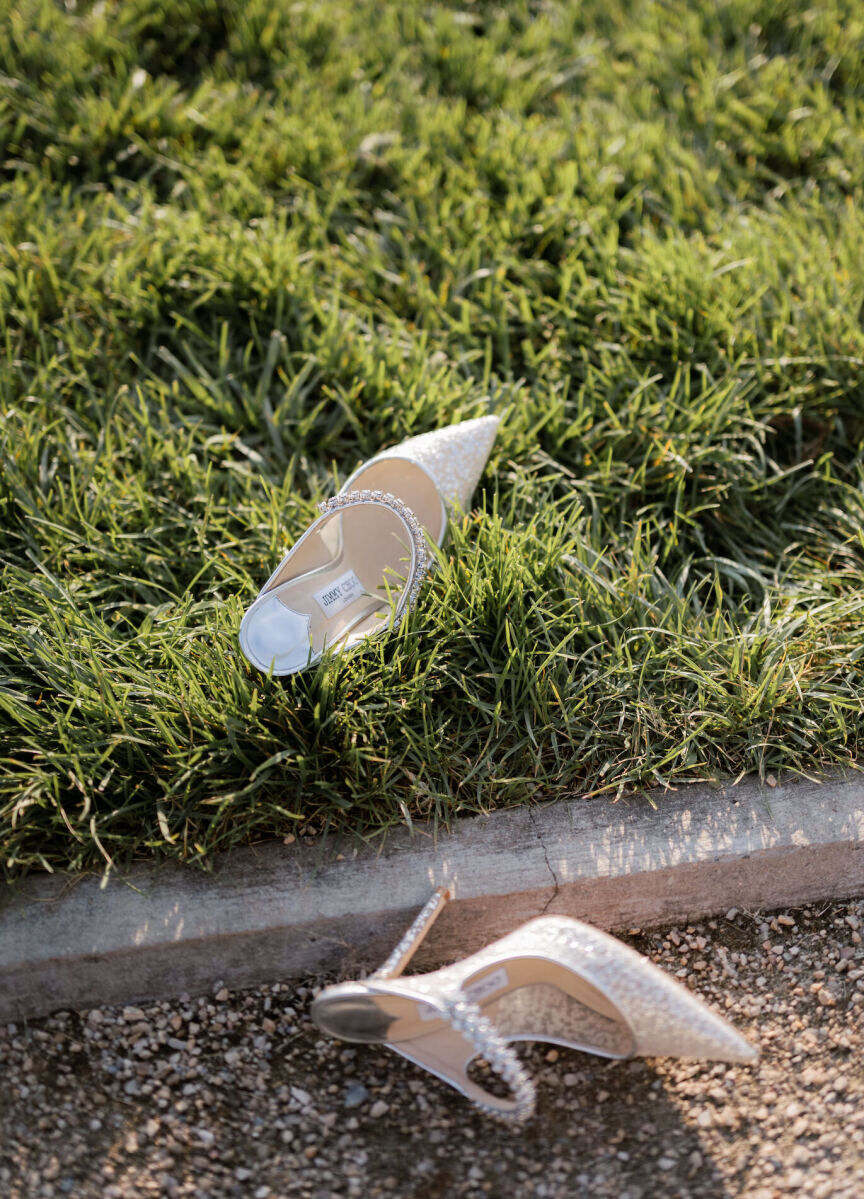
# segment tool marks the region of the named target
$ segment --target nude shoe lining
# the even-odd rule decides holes
[[[446,510],[434,481],[424,468],[407,458],[401,458],[394,455],[372,461],[360,467],[349,479],[342,490],[350,492],[360,490],[381,490],[399,497],[414,513],[421,525],[437,544],[441,544],[446,528]]]
[[[312,658],[319,656],[325,648],[339,642],[350,645],[385,625],[390,611],[399,606],[414,560],[414,553],[405,523],[397,513],[378,504],[357,504],[331,514],[307,532],[273,576],[257,601],[248,611],[246,621],[254,622],[256,609],[265,600],[273,596],[289,610],[309,617],[309,651]],[[361,594],[328,617],[319,599],[337,581],[352,573],[360,583]],[[273,658],[287,654],[287,647],[273,645]]]
[[[494,984],[496,975],[502,978],[502,988],[477,1004],[505,1040],[542,1040],[612,1058],[629,1057],[635,1050],[634,1034],[614,1004],[598,989],[567,967],[548,959],[522,956],[489,965],[464,980],[460,993],[468,997]],[[473,1046],[451,1027],[431,994],[427,1003],[419,994],[406,994],[411,988],[411,978],[369,984],[346,984],[331,1002],[354,1022],[354,1028],[339,1027],[338,1015],[333,1023],[328,1022],[325,1002],[314,1016],[317,1022],[334,1036],[371,1043],[384,1041],[391,1049],[459,1089],[466,1096],[486,1102],[499,1102],[470,1079],[466,1070],[477,1054]],[[531,1026],[530,1019],[542,994],[547,1014],[552,1013],[552,1026]],[[581,1019],[595,1031],[595,1037],[575,1041],[573,1031]],[[363,1005],[373,1008],[364,1015]],[[364,1035],[357,1036],[364,1022]]]

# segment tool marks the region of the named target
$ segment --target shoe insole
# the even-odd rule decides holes
[[[360,469],[356,478],[350,483],[350,491],[365,490],[380,490],[394,495],[403,500],[412,510],[422,526],[436,542],[441,543],[446,527],[446,510],[435,484],[425,470],[412,461],[394,456],[375,460]]]
[[[283,568],[248,611],[240,628],[246,650],[262,669],[282,673],[300,670],[335,643],[351,644],[384,626],[405,588],[413,554],[405,525],[397,514],[379,504],[360,504],[332,512],[301,540]]]
[[[627,1057],[635,1048],[632,1032],[615,1006],[596,987],[562,964],[534,957],[517,957],[483,968],[463,982],[462,991],[466,998],[478,1005],[501,1034],[511,1040],[548,1040],[612,1057]],[[371,996],[360,983],[355,994],[332,1000],[320,1016],[332,1035],[354,1040],[384,1041],[401,1051],[432,1037],[452,1036],[454,1049],[464,1061],[465,1042],[436,1011],[433,1005],[405,995],[384,993]],[[397,989],[401,983],[397,977],[392,983]]]

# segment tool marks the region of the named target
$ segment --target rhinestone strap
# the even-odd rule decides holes
[[[396,513],[403,521],[408,529],[414,553],[414,563],[398,606],[393,625],[394,632],[399,627],[406,613],[413,605],[422,582],[433,560],[429,553],[422,528],[413,511],[404,501],[390,493],[378,490],[359,490],[347,493],[339,493],[331,498],[318,504],[319,511],[323,514],[364,503],[374,503],[385,507]]]
[[[513,1094],[513,1101],[497,1101],[491,1095],[488,1103],[471,1096],[480,1109],[505,1121],[521,1123],[530,1118],[535,1108],[536,1092],[534,1084],[514,1052],[479,1008],[461,992],[445,1000],[445,1015],[452,1028],[467,1040],[489,1064],[491,1069],[508,1084]],[[386,960],[372,975],[372,979],[386,979],[399,975],[407,958],[428,930],[446,900],[453,896],[450,888],[439,888],[429,899]]]
[[[466,1039],[489,1064],[490,1068],[506,1082],[514,1096],[509,1106],[502,1106],[509,1101],[499,1101],[490,1096],[490,1101],[474,1100],[478,1107],[485,1112],[508,1122],[522,1123],[530,1118],[535,1109],[536,1095],[534,1083],[514,1052],[476,1005],[460,995],[446,1002],[447,1016],[452,1027]]]

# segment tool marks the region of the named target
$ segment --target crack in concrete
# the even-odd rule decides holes
[[[551,905],[557,897],[560,890],[560,886],[558,878],[549,858],[548,851],[540,829],[536,820],[534,811],[529,808],[528,811],[529,820],[542,849],[546,865],[553,883],[553,890],[543,907],[539,915],[545,915]]]

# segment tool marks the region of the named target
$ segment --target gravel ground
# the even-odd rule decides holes
[[[665,1059],[617,1063],[537,1044],[521,1049],[540,1086],[538,1114],[521,1132],[491,1122],[443,1084],[384,1050],[321,1040],[306,1016],[315,987],[278,985],[230,995],[218,981],[209,997],[66,1014],[0,1030],[4,1106],[0,1116],[0,1194],[15,1199],[69,1195],[74,1197],[191,1196],[195,1199],[366,1196],[613,1196],[617,1199],[712,1196],[772,1199],[794,1193],[818,1199],[858,1199],[864,1191],[864,901],[765,915],[736,913],[690,926],[630,934],[627,940],[721,1009],[763,1048],[758,1067],[679,1063]]]

